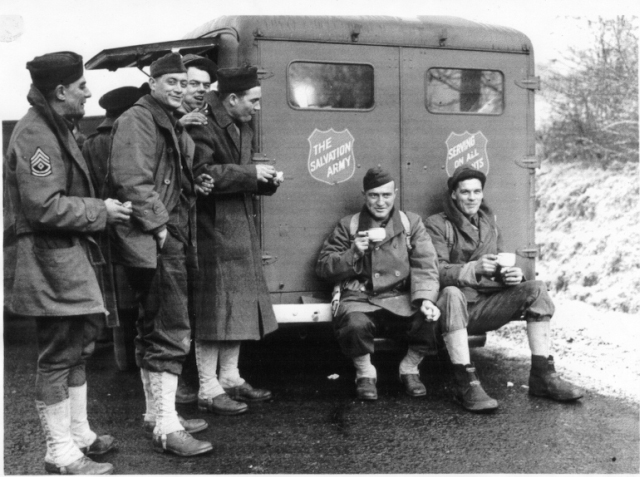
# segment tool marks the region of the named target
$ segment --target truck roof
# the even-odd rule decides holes
[[[455,17],[443,16],[420,16],[412,18],[406,18],[383,16],[221,16],[206,23],[191,32],[184,38],[203,38],[219,29],[234,28],[238,33],[240,43],[253,42],[255,38],[275,40],[322,42],[331,43],[357,43],[362,44],[476,50],[531,54],[533,50],[531,42],[526,35],[512,28],[484,24]]]

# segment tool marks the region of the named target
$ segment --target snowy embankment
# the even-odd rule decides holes
[[[537,190],[536,231],[536,242],[541,245],[541,254],[538,261],[538,278],[547,282],[552,293],[562,297],[575,299],[609,310],[636,313],[640,312],[640,249],[639,239],[640,214],[638,209],[639,193],[638,163],[621,165],[604,170],[597,167],[588,167],[578,164],[554,164],[544,163],[536,175]]]
[[[553,352],[558,368],[562,375],[592,391],[640,402],[640,246],[638,238],[640,215],[638,208],[639,190],[638,164],[629,164],[605,170],[576,164],[544,164],[537,174],[536,242],[541,245],[541,255],[537,265],[538,277],[547,283],[556,305],[556,313],[552,321]],[[529,360],[525,323],[515,322],[489,334],[486,351]]]

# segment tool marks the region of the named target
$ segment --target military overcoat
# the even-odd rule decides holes
[[[195,300],[196,338],[208,340],[256,340],[278,328],[264,275],[260,244],[255,224],[255,213],[252,194],[272,195],[278,187],[257,181],[256,166],[251,164],[253,132],[249,125],[243,124],[237,127],[218,99],[217,94],[213,92],[207,95],[208,124],[191,128],[189,132],[196,143],[196,156],[194,162],[194,176],[205,172],[214,178],[214,190],[208,197],[198,197],[197,207],[198,253],[199,266]]]
[[[419,216],[410,212],[406,212],[410,225],[409,234],[405,229],[398,211],[394,209],[391,217],[385,225],[386,236],[384,240],[373,245],[365,256],[355,259],[353,243],[354,237],[351,233],[350,227],[351,215],[343,218],[324,242],[316,263],[316,273],[322,278],[333,283],[342,282],[342,295],[338,311],[338,315],[354,312],[371,312],[381,308],[400,316],[410,316],[417,311],[423,300],[436,302],[439,289],[436,254],[430,239]],[[357,231],[366,231],[374,225],[370,215],[364,207],[360,213]]]
[[[497,281],[483,276],[478,279],[475,272],[475,265],[481,256],[487,254],[496,254],[503,251],[502,237],[499,229],[496,224],[495,217],[490,208],[483,202],[478,212],[478,227],[473,226],[467,217],[462,214],[453,201],[449,192],[444,195],[443,204],[444,211],[433,215],[425,220],[426,229],[431,237],[438,256],[439,276],[442,288],[449,286],[455,286],[461,289],[465,296],[468,303],[478,302],[479,293],[491,293],[506,288],[498,276]]]
[[[174,125],[168,114],[150,94],[144,96],[117,119],[113,127],[110,160],[111,187],[116,197],[122,202],[132,201],[133,212],[129,224],[115,226],[111,242],[113,262],[130,267],[157,268],[157,248],[154,233],[168,223],[170,213],[180,200],[183,166],[185,173],[191,178],[195,145],[187,133]],[[191,248],[195,248],[195,230],[189,231]],[[195,229],[195,207],[191,207],[193,216],[189,222]]]
[[[8,236],[16,239],[16,262],[4,265],[14,267],[15,273],[5,303],[9,310],[19,315],[36,316],[72,316],[106,312],[96,273],[95,266],[104,262],[92,234],[104,230],[107,222],[107,213],[104,201],[95,197],[87,165],[66,121],[52,109],[38,89],[32,87],[27,98],[32,106],[17,124],[12,134],[5,161],[6,184],[9,190],[10,206],[13,219]]]

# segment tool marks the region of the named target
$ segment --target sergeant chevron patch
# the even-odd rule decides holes
[[[30,160],[31,167],[31,171],[32,175],[39,177],[44,177],[50,175],[52,172],[52,168],[50,158],[38,147],[35,153]]]

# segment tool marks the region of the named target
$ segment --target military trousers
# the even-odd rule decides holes
[[[186,245],[168,233],[162,249],[158,251],[157,268],[153,269],[126,267],[127,279],[134,290],[140,306],[137,323],[136,350],[136,363],[139,367],[155,372],[167,372],[178,375],[182,373],[182,365],[189,351],[191,343],[191,332],[188,309],[188,287],[186,257]]]
[[[395,338],[401,341],[406,341],[411,349],[423,355],[437,352],[436,326],[435,322],[427,322],[423,314],[419,310],[410,317],[399,316],[383,309],[369,312],[352,312],[335,316],[333,322],[335,335],[343,353],[347,356],[353,358],[374,352],[374,338],[379,337]]]
[[[44,402],[47,406],[56,404],[63,401],[69,397],[68,388],[82,386],[86,381],[85,365],[88,358],[93,354],[95,347],[95,342],[105,326],[105,320],[102,314],[83,315],[55,317],[51,316],[43,317],[36,317],[36,334],[38,349],[38,355],[36,381],[36,400]]]
[[[468,303],[463,293],[459,288],[452,286],[446,287],[440,291],[437,305],[441,312],[441,316],[439,320],[440,332],[447,333],[466,328],[469,335],[480,334],[495,330],[512,321],[523,319],[530,321],[549,321],[556,310],[543,281],[527,281],[490,294],[481,294],[476,302]]]

